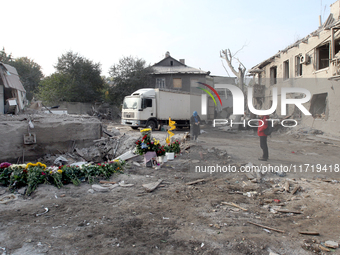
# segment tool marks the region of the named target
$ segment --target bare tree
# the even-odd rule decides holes
[[[239,50],[235,52],[237,53],[232,54],[230,50],[231,49],[222,50],[220,53],[220,57],[226,61],[230,70],[231,70],[234,75],[238,78],[239,82],[239,86],[242,90],[244,93],[244,81],[246,72],[246,68],[243,64],[239,59],[234,56],[245,47],[245,45]],[[233,65],[233,61],[234,59],[238,62],[239,66],[238,65],[238,70],[237,72]],[[223,66],[228,74],[229,75],[227,68],[224,65],[222,61]]]

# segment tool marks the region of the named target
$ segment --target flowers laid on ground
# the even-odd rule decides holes
[[[151,129],[143,129],[142,131],[141,129],[142,137],[142,138],[137,141],[136,144],[136,153],[140,155],[142,155],[149,151],[153,151],[157,153],[162,153],[161,149],[162,147],[160,144],[159,140],[156,140],[154,137],[152,140],[151,135]]]
[[[171,143],[168,143],[168,145],[161,145],[159,141],[154,138],[151,138],[151,130],[149,129],[143,129],[142,131],[141,129],[142,137],[142,138],[137,141],[136,144],[136,153],[140,155],[143,155],[149,151],[155,151],[157,155],[157,156],[161,156],[165,155],[166,152],[173,152],[177,154],[179,154],[181,150],[180,147],[180,142],[177,140]]]
[[[168,144],[169,145],[165,146],[165,151],[168,152],[174,152],[175,154],[179,154],[181,150],[180,147],[180,142],[177,140],[173,142]]]
[[[111,175],[118,172],[123,173],[122,167],[126,162],[118,160],[114,160],[103,164],[87,164],[80,166],[71,166],[67,165],[58,167],[56,166],[46,167],[46,165],[39,162],[35,163],[21,164],[11,164],[6,162],[0,163],[0,184],[7,186],[12,190],[27,186],[26,195],[30,195],[35,190],[39,184],[45,183],[54,185],[60,189],[65,184],[72,183],[75,185],[79,185],[82,180],[87,181],[91,184],[95,182],[99,178],[104,178],[108,179]]]
[[[175,154],[179,154],[181,150],[180,147],[180,142],[177,140],[175,141],[169,145],[171,148],[172,152],[177,153]]]

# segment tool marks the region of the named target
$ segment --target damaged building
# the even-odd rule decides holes
[[[340,2],[339,0],[331,5],[330,14],[326,21],[322,25],[320,20],[320,25],[318,29],[291,45],[280,51],[276,54],[253,67],[249,72],[255,79],[253,104],[258,109],[270,109],[273,100],[272,88],[278,88],[278,104],[275,112],[279,115],[291,116],[296,119],[300,119],[302,125],[308,126],[335,135],[339,135],[340,107],[340,41]],[[304,115],[295,105],[286,105],[286,115],[280,105],[281,99],[281,88],[286,87],[306,88],[311,94],[311,100],[303,105],[312,115]],[[287,98],[302,98],[306,95],[294,93],[295,94],[287,94]]]
[[[0,114],[8,113],[15,114],[23,110],[27,103],[26,96],[26,91],[23,86],[20,80],[17,70],[13,67],[7,64],[0,62]]]

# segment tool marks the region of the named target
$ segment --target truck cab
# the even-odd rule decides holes
[[[139,127],[149,127],[154,129],[158,126],[157,117],[156,119],[157,114],[156,110],[155,93],[155,89],[140,89],[131,94],[130,96],[125,96],[122,107],[122,115],[121,124],[130,126],[131,128],[136,129]]]

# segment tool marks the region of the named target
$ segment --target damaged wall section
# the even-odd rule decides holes
[[[53,154],[70,151],[73,147],[82,148],[92,145],[94,140],[101,138],[102,132],[101,122],[97,118],[88,116],[81,116],[77,117],[73,116],[57,115],[50,116],[46,115],[36,115],[32,116],[26,115],[21,115],[17,116],[0,116],[0,136],[2,149],[0,151],[0,161],[17,161],[19,157],[21,158],[20,163],[23,157],[27,160],[36,158],[48,153]],[[29,133],[36,134],[36,144],[24,145],[24,135],[28,135]],[[29,128],[29,121],[30,119],[35,128]]]

